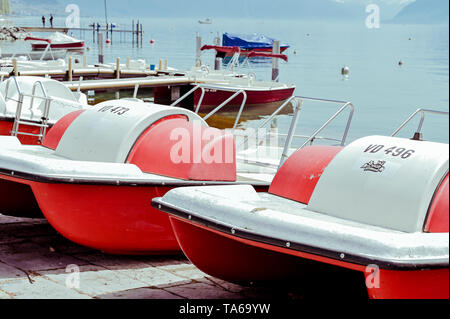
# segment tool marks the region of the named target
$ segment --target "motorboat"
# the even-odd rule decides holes
[[[42,52],[35,52],[31,51],[29,52],[25,52],[5,53],[0,51],[0,60],[11,60],[11,64],[14,58],[20,61],[45,61],[61,59],[65,59],[67,54],[67,50],[52,50],[51,45],[51,41],[47,39],[43,39],[30,37],[27,37],[23,40],[28,41],[39,41],[43,43],[43,48]]]
[[[28,144],[36,144],[41,143],[46,132],[49,129],[59,120],[66,115],[75,111],[85,109],[88,105],[86,95],[80,92],[73,92],[61,83],[55,80],[32,76],[28,77],[12,77],[0,83],[0,135],[10,135],[17,136],[21,143]]]
[[[27,38],[24,40],[35,40],[39,42],[32,43],[32,50],[46,50],[47,45],[40,42],[44,41],[49,43],[51,48],[54,49],[77,50],[84,49],[84,40],[79,40],[75,38],[59,32],[54,32],[50,37],[46,38]]]
[[[313,276],[318,284],[326,272],[337,269],[349,270],[361,274],[361,286],[365,282],[369,298],[449,298],[449,144],[423,140],[421,130],[425,113],[437,113],[448,117],[448,113],[419,109],[390,136],[369,136],[358,139],[344,147],[319,145],[307,146],[312,137],[281,166],[274,178],[268,192],[257,193],[251,185],[188,187],[173,189],[162,197],[153,199],[152,205],[168,214],[177,239],[185,255],[201,270],[209,275],[233,282],[244,283],[263,281],[291,280],[299,274],[309,277]],[[417,114],[423,115],[419,128],[412,139],[396,137],[399,131]],[[326,266],[325,272],[316,272]]]
[[[42,52],[30,52],[8,53],[1,53],[0,56],[0,60],[11,60],[15,58],[19,60],[40,61],[45,61],[52,60],[63,59],[66,57],[67,51],[63,50],[52,50],[54,51]]]
[[[0,211],[4,214],[16,216],[44,216],[59,233],[76,243],[113,254],[159,254],[179,252],[179,247],[174,235],[167,215],[149,206],[151,198],[161,196],[174,187],[181,186],[234,184],[250,183],[262,191],[267,190],[273,175],[257,167],[251,169],[250,164],[240,167],[236,165],[236,153],[234,136],[224,131],[209,127],[201,117],[189,110],[128,99],[105,101],[89,108],[70,113],[60,119],[47,133],[41,145],[24,145],[14,136],[0,136]]]
[[[214,50],[218,53],[230,52],[234,53],[233,60],[228,68],[223,70],[212,70],[205,65],[191,69],[186,75],[192,78],[192,84],[194,88],[199,85],[203,85],[204,90],[195,90],[187,93],[188,95],[193,94],[193,104],[194,108],[200,106],[201,110],[205,111],[217,106],[226,100],[228,106],[238,106],[243,103],[248,106],[272,103],[281,103],[294,95],[295,85],[272,81],[265,81],[256,79],[256,74],[252,72],[246,74],[241,72],[243,65],[248,62],[248,57],[259,56],[288,60],[288,56],[281,54],[273,54],[261,52],[250,52],[247,56],[244,61],[240,62],[241,50],[237,47],[225,47],[205,45],[200,50]],[[154,97],[158,98],[158,92],[156,92]]]
[[[206,19],[202,19],[198,21],[198,23],[203,24],[212,24],[212,19],[210,18],[204,18]]]
[[[266,52],[272,52],[275,39],[266,36],[262,34],[242,34],[224,33],[222,36],[222,46],[226,46],[231,47],[236,46],[240,48],[244,54],[249,53],[253,51]],[[282,53],[288,49],[289,45],[280,42],[280,53]]]

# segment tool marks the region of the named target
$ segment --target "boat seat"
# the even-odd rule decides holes
[[[449,169],[449,150],[447,144],[402,139],[393,137],[377,136],[371,136],[356,140],[338,153],[325,169],[316,186],[308,204],[308,210],[358,222],[404,232],[422,232],[433,196],[438,188]]]
[[[55,155],[74,160],[119,163],[125,163],[136,142],[143,133],[153,124],[163,118],[175,115],[183,115],[190,121],[199,121],[202,126],[207,126],[206,122],[193,112],[180,108],[148,103],[123,100],[105,101],[92,107],[81,113],[72,121],[67,122],[68,126],[57,145]]]

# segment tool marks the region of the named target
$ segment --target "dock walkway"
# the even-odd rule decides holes
[[[0,299],[118,299],[228,299],[261,298],[267,299],[278,298],[289,298],[287,291],[275,291],[269,288],[244,287],[226,282],[209,276],[200,271],[181,255],[177,256],[152,256],[132,257],[107,255],[75,244],[63,238],[44,220],[38,220],[7,217],[0,214]],[[80,281],[79,288],[67,288],[66,282],[71,272],[66,272],[68,265],[76,265],[80,271]]]

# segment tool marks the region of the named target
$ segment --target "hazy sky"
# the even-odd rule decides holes
[[[343,18],[356,17],[364,14],[365,6],[370,3],[375,3],[379,5],[384,19],[391,19],[402,7],[415,0],[225,0],[152,0],[107,0],[108,6],[108,11],[111,16],[116,15],[168,16],[179,16],[218,17],[222,16],[231,17],[259,17],[263,18],[273,16],[278,18],[284,16],[293,18],[297,16],[301,18],[322,16],[327,17]],[[103,14],[103,0],[58,0],[63,4],[74,3],[79,4],[82,10],[82,15],[96,15]]]

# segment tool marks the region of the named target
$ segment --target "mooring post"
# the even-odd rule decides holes
[[[104,63],[103,46],[103,33],[99,32],[98,37],[98,49],[99,55],[98,59],[100,64],[102,64]]]
[[[117,57],[116,66],[116,79],[119,79],[120,77],[120,57]]]
[[[110,27],[110,31],[111,37],[110,38],[112,44],[113,41],[113,25],[111,22]]]
[[[72,68],[73,70],[72,61],[72,57],[69,57],[68,62],[68,81],[72,81],[73,79],[73,73]]]
[[[279,63],[277,58],[272,58],[272,81],[274,81],[278,82],[279,78]],[[276,40],[276,41],[273,42],[273,54],[280,54],[280,42]]]
[[[199,67],[201,66],[201,53],[202,39],[198,32],[196,35],[196,66]]]
[[[141,36],[140,40],[141,42],[141,48],[143,45],[143,25],[141,24],[140,26]]]
[[[15,57],[13,60],[13,64],[14,76],[17,77],[18,75],[18,69],[17,60]]]
[[[134,25],[134,20],[132,20],[132,33],[131,31],[132,37],[132,44],[134,48],[134,29],[135,23]]]
[[[93,43],[95,43],[95,23],[92,24],[93,30]]]
[[[220,70],[220,68],[221,62],[219,57],[217,51],[216,51],[214,63],[214,70]],[[220,37],[218,36],[214,38],[214,45],[219,46],[220,46]]]
[[[136,43],[139,48],[139,19],[136,26]]]

